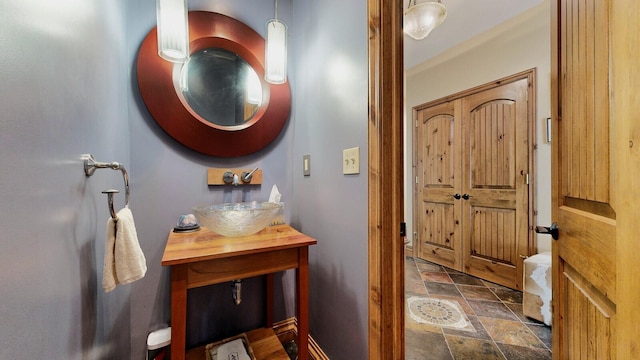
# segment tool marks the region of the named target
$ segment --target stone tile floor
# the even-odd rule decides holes
[[[551,359],[551,329],[538,321],[525,317],[522,312],[522,293],[502,286],[479,279],[420,259],[407,256],[405,260],[405,298],[420,297],[434,298],[457,302],[468,322],[469,326],[462,328],[432,325],[412,318],[406,302],[405,307],[406,316],[405,323],[406,360],[431,359],[435,360],[456,359],[471,359],[475,360],[494,359],[510,360],[531,359]]]

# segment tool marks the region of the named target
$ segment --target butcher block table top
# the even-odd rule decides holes
[[[162,259],[162,266],[168,266],[243,255],[274,251],[313,245],[317,243],[315,239],[301,233],[287,224],[268,227],[255,234],[242,237],[227,237],[215,233],[203,227],[200,231],[185,233],[170,232]]]

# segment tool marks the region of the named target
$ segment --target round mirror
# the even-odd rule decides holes
[[[179,80],[179,84],[182,95],[187,103],[196,113],[209,122],[221,126],[234,126],[241,125],[250,120],[257,112],[262,102],[262,86],[257,73],[243,58],[225,49],[219,48],[206,48],[191,55],[189,62],[184,64],[181,68],[180,78],[173,80]]]
[[[290,114],[291,98],[289,84],[271,84],[264,81],[265,40],[255,31],[241,22],[224,15],[210,12],[195,11],[188,14],[189,24],[190,58],[188,65],[174,64],[159,57],[157,53],[157,28],[152,29],[144,40],[139,51],[136,69],[140,94],[151,115],[161,128],[177,141],[193,150],[213,156],[236,157],[254,153],[264,148],[276,139],[284,127]]]

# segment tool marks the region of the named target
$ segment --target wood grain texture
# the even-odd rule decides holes
[[[223,176],[226,172],[230,172],[236,174],[240,177],[244,172],[250,173],[254,169],[232,169],[210,168],[207,172],[207,184],[211,186],[216,185],[233,186],[230,184],[226,184],[223,180]],[[262,184],[262,178],[263,172],[261,169],[257,169],[253,174],[250,182],[246,183],[240,179],[240,183],[237,185],[258,185]]]
[[[171,345],[172,352],[171,356],[172,360],[179,360],[184,359],[184,351],[186,347],[186,338],[180,334],[186,334],[187,284],[187,269],[186,265],[176,265],[171,268],[171,321],[172,319],[171,336],[172,340]]]
[[[250,331],[246,335],[257,359],[262,360],[289,360],[289,357],[272,328],[261,328]]]
[[[552,270],[553,274],[553,359],[629,359],[637,357],[637,350],[620,357],[616,353],[617,323],[621,318],[617,312],[621,304],[618,291],[622,290],[618,277],[620,266],[617,258],[619,242],[617,218],[621,212],[616,207],[615,181],[612,175],[617,173],[622,180],[630,177],[626,163],[621,170],[613,148],[615,138],[610,135],[618,125],[618,118],[614,122],[611,110],[612,95],[610,71],[612,65],[610,41],[611,7],[614,1],[574,0],[552,0],[552,9],[552,154],[552,218],[559,226],[559,239],[553,242]],[[633,298],[634,308],[637,301],[637,291]],[[621,89],[617,94],[627,93],[628,89]],[[637,329],[637,316],[633,324]]]
[[[369,133],[368,137],[369,187],[369,308],[369,359],[404,359],[404,269],[403,240],[400,236],[400,223],[403,219],[403,63],[402,2],[391,0],[368,0],[369,52]]]
[[[461,211],[462,203],[453,196],[461,193],[461,123],[460,119],[461,115],[460,99],[415,111],[416,138],[415,147],[417,182],[417,231],[418,235],[417,248],[419,257],[457,270],[462,271],[462,234]]]
[[[309,291],[308,276],[309,272],[308,255],[308,247],[302,247],[297,249],[300,253],[298,257],[300,260],[296,277],[297,296],[296,299],[296,310],[298,322],[298,331],[297,344],[300,349],[308,349],[309,345],[308,341],[309,327],[309,310],[307,305],[309,301]],[[301,351],[298,355],[298,360],[308,360],[309,356],[308,351]]]
[[[620,359],[630,359],[637,358],[640,351],[640,313],[638,309],[638,294],[640,294],[640,282],[637,277],[640,272],[640,239],[638,231],[640,188],[638,180],[640,176],[640,122],[637,117],[640,100],[640,66],[640,53],[636,50],[640,48],[640,21],[640,3],[636,1],[610,1],[610,19],[616,19],[610,24],[612,67],[612,90],[616,95],[612,98],[611,107],[616,120],[612,130],[612,135],[615,139],[612,159],[615,163],[614,167],[611,204],[616,210],[617,307],[616,330],[612,335],[615,339],[616,356]],[[607,66],[599,66],[598,73],[609,70]],[[609,2],[602,4],[598,1],[596,6],[607,6]]]
[[[302,246],[308,246],[316,244],[316,240],[295,230],[287,224],[268,227],[255,234],[242,237],[225,237],[202,227],[200,231],[189,233],[180,233],[170,232],[162,259],[162,265],[164,266],[229,257],[286,249],[296,248]]]
[[[527,177],[534,179],[533,162],[534,117],[535,99],[535,68],[509,77],[415,107],[414,116],[417,134],[414,141],[415,167],[417,182],[416,217],[415,221],[419,239],[416,244],[418,257],[516,289],[522,288],[523,261],[520,256],[527,256],[536,249],[530,225],[533,221],[533,198],[535,184],[526,184]]]
[[[272,326],[281,343],[284,344],[290,341],[297,339],[298,335],[298,320],[294,317],[277,322]],[[312,360],[328,360],[329,358],[310,334],[308,338],[309,350],[309,355]]]
[[[293,249],[274,250],[272,251],[206,260],[188,264],[187,281],[187,287],[192,288],[215,284],[223,282],[268,274],[298,267],[298,249],[292,248]]]
[[[172,266],[172,288],[171,295],[172,351],[171,356],[172,360],[183,360],[185,355],[186,319],[187,289],[253,276],[261,275],[293,268],[296,269],[297,288],[296,299],[298,317],[306,324],[299,329],[299,335],[302,346],[299,355],[300,359],[307,360],[308,356],[306,343],[308,335],[308,246],[315,244],[316,240],[296,231],[288,225],[278,225],[266,229],[256,234],[244,237],[228,238],[214,233],[204,228],[195,233],[170,233],[167,242],[162,262],[163,266]],[[267,300],[267,311],[273,305]]]
[[[528,99],[529,93],[535,93],[535,70],[511,77],[510,81],[500,81],[486,89],[462,98],[463,128],[467,130],[463,135],[463,154],[469,154],[462,157],[462,192],[470,196],[469,200],[464,201],[462,221],[463,225],[464,271],[468,273],[511,288],[522,290],[523,262],[521,256],[529,256],[530,243],[533,238],[529,228],[533,210],[531,184],[526,184],[526,177],[534,178],[531,160],[533,156],[534,122],[534,101]]]
[[[290,360],[290,359],[272,328],[258,328],[246,333],[246,336],[253,353],[257,360]],[[186,353],[185,360],[206,360],[205,346],[201,346],[190,350]]]

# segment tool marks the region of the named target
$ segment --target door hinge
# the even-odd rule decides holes
[[[415,126],[417,129],[418,125],[418,120],[415,120]]]
[[[400,225],[400,236],[404,238],[405,236],[406,238],[406,222],[401,222]]]
[[[525,176],[525,184],[528,185],[530,184],[530,178],[528,172]]]
[[[415,179],[415,184],[419,184],[418,176],[416,176]]]

